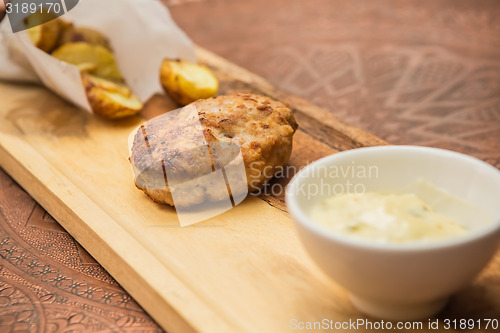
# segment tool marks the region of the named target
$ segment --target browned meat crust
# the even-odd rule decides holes
[[[155,202],[174,205],[169,185],[183,183],[212,172],[214,167],[213,156],[205,146],[200,146],[201,141],[210,145],[219,144],[237,145],[241,150],[246,172],[246,180],[249,191],[254,191],[271,179],[277,167],[284,165],[289,159],[292,149],[292,138],[297,126],[291,109],[282,103],[273,100],[267,97],[251,94],[235,94],[196,101],[185,108],[193,108],[191,114],[198,117],[200,121],[194,121],[184,114],[173,112],[146,122],[136,133],[131,151],[131,161],[136,170],[136,186],[142,190]],[[213,189],[209,181],[197,181],[176,199],[175,204],[181,206],[186,206],[209,201],[217,201],[227,196],[227,189]],[[223,164],[228,163],[234,156],[229,148],[226,155],[216,157]],[[163,175],[167,175],[168,181],[165,186]]]

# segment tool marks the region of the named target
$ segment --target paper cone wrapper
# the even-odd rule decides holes
[[[127,83],[143,102],[162,90],[159,80],[160,66],[164,58],[180,58],[195,62],[195,52],[193,43],[173,21],[166,7],[156,0],[80,0],[77,6],[62,16],[62,19],[72,22],[76,26],[89,27],[101,32],[109,38],[119,68]],[[13,33],[7,16],[0,26],[0,80],[21,82],[37,82],[43,84],[60,96],[88,112],[92,112],[83,87],[79,71],[76,66],[57,60],[32,44],[26,31]]]

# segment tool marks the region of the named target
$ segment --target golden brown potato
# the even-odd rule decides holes
[[[217,79],[208,67],[201,65],[178,59],[177,60],[165,59],[161,65],[160,74],[160,81],[165,91],[180,104],[185,105],[197,100],[212,97],[217,93],[219,83]]]
[[[125,83],[117,65],[108,40],[103,34],[90,28],[82,27],[73,27],[73,24],[58,18],[40,25],[39,22],[45,22],[48,18],[46,14],[36,13],[26,17],[25,25],[34,27],[27,30],[31,40],[35,46],[48,53],[52,53],[53,57],[71,64],[77,66],[82,76],[82,81],[90,106],[96,114],[109,119],[120,118],[136,114],[144,107],[141,101]]]
[[[82,74],[82,80],[89,103],[96,114],[109,119],[114,119],[121,118],[137,114],[142,109],[143,105],[139,98],[134,94],[132,92],[130,88],[123,84],[117,83],[90,75],[84,71]]]
[[[54,18],[54,16],[46,13],[37,12],[26,17],[24,22],[26,26],[32,28],[26,29],[32,43],[38,48],[48,53],[50,53],[57,45],[57,44],[61,30],[61,26],[59,20]],[[39,24],[42,22],[46,22],[47,23]]]
[[[89,78],[95,86],[99,87],[103,89],[111,92],[115,92],[123,95],[129,98],[132,94],[132,90],[127,85],[120,83],[116,83],[112,81],[104,79],[88,74],[87,74]]]
[[[116,81],[123,81],[123,78],[118,68],[114,55],[109,50],[102,46],[98,45],[92,45],[88,43],[80,42],[72,43],[64,44],[53,52],[52,56],[58,59],[77,66],[83,64],[87,67],[95,66],[95,69],[88,70],[89,73],[96,76]]]
[[[81,26],[77,27],[71,26],[63,31],[59,40],[59,45],[78,42],[84,42],[93,45],[99,45],[111,51],[112,50],[108,38],[98,31],[90,28]]]
[[[91,63],[83,63],[76,65],[78,68],[80,72],[91,72],[96,70],[97,68],[97,66],[95,64]]]
[[[59,24],[60,28],[59,36],[56,48],[60,46],[62,37],[65,33],[67,31],[73,28],[73,23],[60,18],[60,17],[56,19]]]

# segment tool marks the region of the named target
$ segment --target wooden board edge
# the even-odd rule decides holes
[[[30,161],[37,160],[33,165],[22,164],[15,152],[9,150],[0,143],[0,166],[72,235],[99,263],[109,263],[102,265],[120,284],[155,320],[161,327],[168,331],[195,332],[201,331],[208,332],[234,332],[236,329],[215,313],[171,272],[158,262],[156,258],[119,225],[91,199],[81,192],[57,170],[45,166],[46,160],[30,146],[22,147],[31,154]],[[166,290],[159,290],[152,287],[160,285],[175,292],[192,310],[189,317],[177,310],[175,306],[166,301],[161,295]],[[59,199],[58,192],[67,191],[74,198],[73,203],[78,202],[82,208],[72,207]],[[135,270],[142,267],[144,273],[152,267],[162,267],[162,271],[157,271],[152,281],[151,274],[140,274]],[[82,214],[93,214],[92,227],[83,221]],[[130,248],[134,248],[134,254],[130,253]],[[45,170],[36,172],[35,168]],[[131,281],[141,281],[135,284]],[[212,325],[207,327],[207,321]],[[113,229],[105,231],[107,227]],[[170,309],[167,313],[163,309]]]
[[[202,330],[206,332],[235,332],[235,325],[216,313],[208,306],[171,272],[160,264],[154,257],[90,198],[83,193],[60,172],[50,167],[50,163],[30,146],[20,140],[16,143],[18,148],[22,145],[22,153],[30,155],[29,162],[22,158],[21,152],[0,144],[0,165],[72,235],[79,235],[75,238],[98,262],[107,263],[104,266],[137,301],[164,329],[191,332]],[[267,96],[292,105],[294,111],[301,112],[321,124],[331,127],[339,136],[346,137],[346,141],[356,143],[352,146],[367,146],[386,144],[383,140],[343,122],[327,111],[299,98],[286,93],[276,88],[262,78],[202,48],[197,48],[200,61],[212,67],[216,67]],[[184,300],[189,299],[190,314],[182,313],[162,297],[157,296],[163,292],[154,285],[176,287],[176,293],[181,294]],[[144,274],[139,274],[133,267],[142,267],[147,270],[148,266],[163,267],[160,278],[156,276],[155,283],[148,282],[150,278]],[[73,198],[71,204],[62,201],[58,196],[65,191],[72,196],[79,196],[77,200]],[[113,227],[111,235],[105,236],[100,232],[99,223]],[[127,255],[131,245],[139,250],[131,256]],[[79,205],[85,206],[88,213],[79,209]],[[95,221],[91,227],[83,221]],[[35,168],[46,168],[43,172]],[[137,284],[130,281],[142,281]],[[164,308],[170,309],[166,314]]]

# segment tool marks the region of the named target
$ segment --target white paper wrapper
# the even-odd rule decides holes
[[[163,91],[159,82],[159,71],[162,60],[167,57],[195,61],[194,47],[191,41],[174,23],[166,7],[156,0],[81,0],[77,6],[62,17],[78,26],[87,26],[102,32],[109,38],[119,67],[127,83],[144,102],[154,94]],[[58,60],[35,47],[30,41],[26,31],[13,34],[7,16],[0,26],[0,79],[4,80],[28,82],[40,82],[62,97],[83,109],[92,112],[85,93],[77,67]]]

